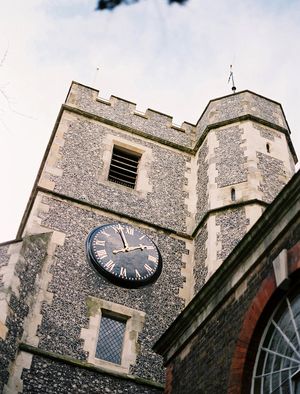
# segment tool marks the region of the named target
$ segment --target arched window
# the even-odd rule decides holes
[[[267,153],[270,153],[270,144],[268,143],[267,142],[266,147]]]
[[[286,297],[273,314],[264,332],[257,355],[255,365],[252,381],[252,387],[251,394],[259,394],[274,393],[300,394],[300,294],[299,293],[293,297]]]

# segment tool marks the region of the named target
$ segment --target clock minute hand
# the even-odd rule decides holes
[[[124,244],[125,248],[128,249],[128,243],[126,239],[122,228],[120,224],[117,228],[120,235]]]

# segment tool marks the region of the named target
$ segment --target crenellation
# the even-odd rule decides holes
[[[126,100],[119,98],[115,96],[111,96],[109,100],[98,99],[98,91],[82,85],[73,82],[68,96],[66,102],[67,105],[80,109],[89,113],[112,121],[131,128],[156,137],[162,138],[172,143],[176,143],[184,147],[191,148],[193,140],[190,135],[196,127],[187,123],[183,123],[179,130],[172,122],[173,117],[148,108],[144,114],[136,110],[136,104]]]

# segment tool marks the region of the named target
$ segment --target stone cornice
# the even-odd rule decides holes
[[[286,135],[287,141],[295,162],[297,162],[298,159],[290,138],[290,133],[289,129],[280,126],[253,115],[248,114],[222,121],[207,125],[200,137],[198,139],[191,148],[179,144],[173,143],[173,142],[150,134],[136,128],[130,127],[119,122],[108,119],[70,105],[62,104],[62,109],[76,114],[108,125],[131,133],[153,141],[173,148],[191,155],[195,155],[205,139],[209,131],[235,123],[250,120],[274,129]]]
[[[36,186],[31,197],[31,203],[33,204],[35,198],[38,192],[44,193],[59,199],[63,201],[67,201],[93,209],[94,209],[124,218],[132,221],[138,224],[142,224],[171,235],[172,234],[185,239],[193,240],[200,228],[207,220],[210,215],[230,209],[238,208],[243,206],[256,204],[265,207],[269,205],[261,200],[255,199],[233,203],[209,210],[205,214],[192,232],[191,234],[174,230],[175,229],[168,228],[124,213],[95,204],[54,191],[38,186]],[[1,245],[9,244],[9,243],[22,241],[21,236],[25,226],[32,204],[26,215],[22,220],[16,240],[5,242]]]
[[[252,205],[254,204],[259,205],[265,208],[270,204],[258,199],[252,199],[250,200],[242,201],[233,203],[216,208],[207,211],[205,214],[196,226],[191,235],[194,238],[199,230],[207,220],[208,218],[211,214],[215,214],[219,212],[225,211],[229,209],[233,209],[241,207],[248,205]]]

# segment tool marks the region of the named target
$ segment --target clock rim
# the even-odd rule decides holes
[[[86,239],[85,246],[86,252],[86,256],[89,263],[95,271],[111,283],[121,287],[134,289],[135,288],[145,287],[152,284],[156,282],[160,275],[162,271],[162,258],[159,249],[154,241],[146,234],[142,230],[138,229],[141,233],[146,235],[151,242],[155,247],[158,254],[158,260],[157,267],[153,275],[148,278],[140,280],[133,280],[122,278],[112,274],[101,266],[93,254],[92,249],[92,244],[93,236],[101,229],[119,224],[122,226],[127,226],[135,229],[135,227],[129,224],[119,223],[121,222],[117,222],[112,224],[106,224],[98,226],[92,229],[89,233]]]

